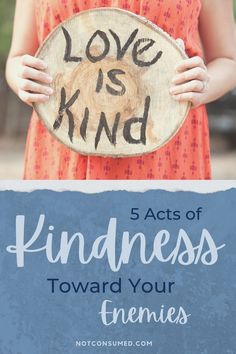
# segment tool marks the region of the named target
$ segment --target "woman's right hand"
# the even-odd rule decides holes
[[[29,55],[23,55],[20,59],[20,64],[18,74],[17,86],[18,94],[19,98],[24,102],[30,105],[33,103],[39,103],[48,101],[50,96],[53,94],[53,89],[49,86],[53,80],[51,76],[43,71],[47,68],[47,64],[43,61],[39,59]]]

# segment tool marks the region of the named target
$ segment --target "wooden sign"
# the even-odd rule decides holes
[[[62,142],[72,149],[83,154],[118,157],[140,155],[153,151],[161,147],[174,136],[183,123],[189,109],[189,104],[176,102],[169,93],[172,78],[175,74],[174,68],[179,61],[186,57],[173,39],[159,28],[145,19],[132,13],[114,8],[100,8],[79,13],[57,27],[44,42],[37,55],[48,63],[48,72],[54,79],[52,86],[54,90],[54,94],[47,103],[35,104],[35,109],[51,133]]]

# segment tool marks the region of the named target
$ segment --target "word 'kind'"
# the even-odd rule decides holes
[[[43,230],[45,223],[45,215],[41,214],[33,235],[26,235],[25,220],[25,215],[16,215],[16,244],[7,247],[7,251],[16,255],[16,262],[18,267],[24,267],[25,263],[25,254],[32,253],[45,252],[47,260],[51,263],[60,262],[67,265],[72,247],[77,249],[78,259],[81,264],[89,264],[92,260],[97,259],[101,260],[106,258],[110,268],[113,272],[117,272],[121,269],[122,265],[128,264],[134,251],[138,244],[140,262],[146,265],[154,261],[176,263],[186,266],[188,265],[201,263],[208,266],[213,265],[218,261],[218,251],[226,245],[224,244],[217,246],[208,230],[204,229],[202,231],[197,245],[195,247],[185,230],[180,229],[177,236],[171,236],[167,230],[162,230],[158,232],[152,240],[152,244],[151,251],[147,252],[147,239],[150,243],[150,234],[147,238],[143,233],[139,232],[132,236],[128,231],[124,231],[122,235],[117,235],[117,218],[110,218],[107,230],[105,234],[94,239],[92,245],[86,247],[86,238],[80,231],[70,236],[68,231],[62,231],[58,241],[58,235],[53,234],[54,227],[50,225],[48,234],[43,234]],[[43,245],[40,248],[34,247],[35,242],[39,243],[41,237]],[[170,251],[170,245],[174,238],[174,248]],[[121,244],[117,247],[118,242]],[[194,238],[196,241],[196,234]]]

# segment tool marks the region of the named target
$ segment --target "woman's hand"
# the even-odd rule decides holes
[[[47,67],[46,63],[39,59],[29,55],[25,55],[19,58],[19,66],[17,82],[16,81],[18,95],[20,99],[24,102],[28,104],[43,102],[46,102],[53,93],[53,91],[49,84],[52,83],[52,78],[47,74],[44,71]]]
[[[170,93],[175,100],[180,101],[190,101],[193,107],[196,107],[200,105],[205,103],[204,98],[208,89],[210,79],[206,65],[201,57],[196,56],[189,59],[185,59],[176,66],[176,70],[177,74],[172,81],[173,86],[170,89]]]

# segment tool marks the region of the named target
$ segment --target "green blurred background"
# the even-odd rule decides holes
[[[16,0],[1,0],[0,3],[0,32],[1,36],[0,41],[0,62],[1,66],[3,65],[9,49],[11,37],[12,27],[12,22],[14,13],[15,1]]]

